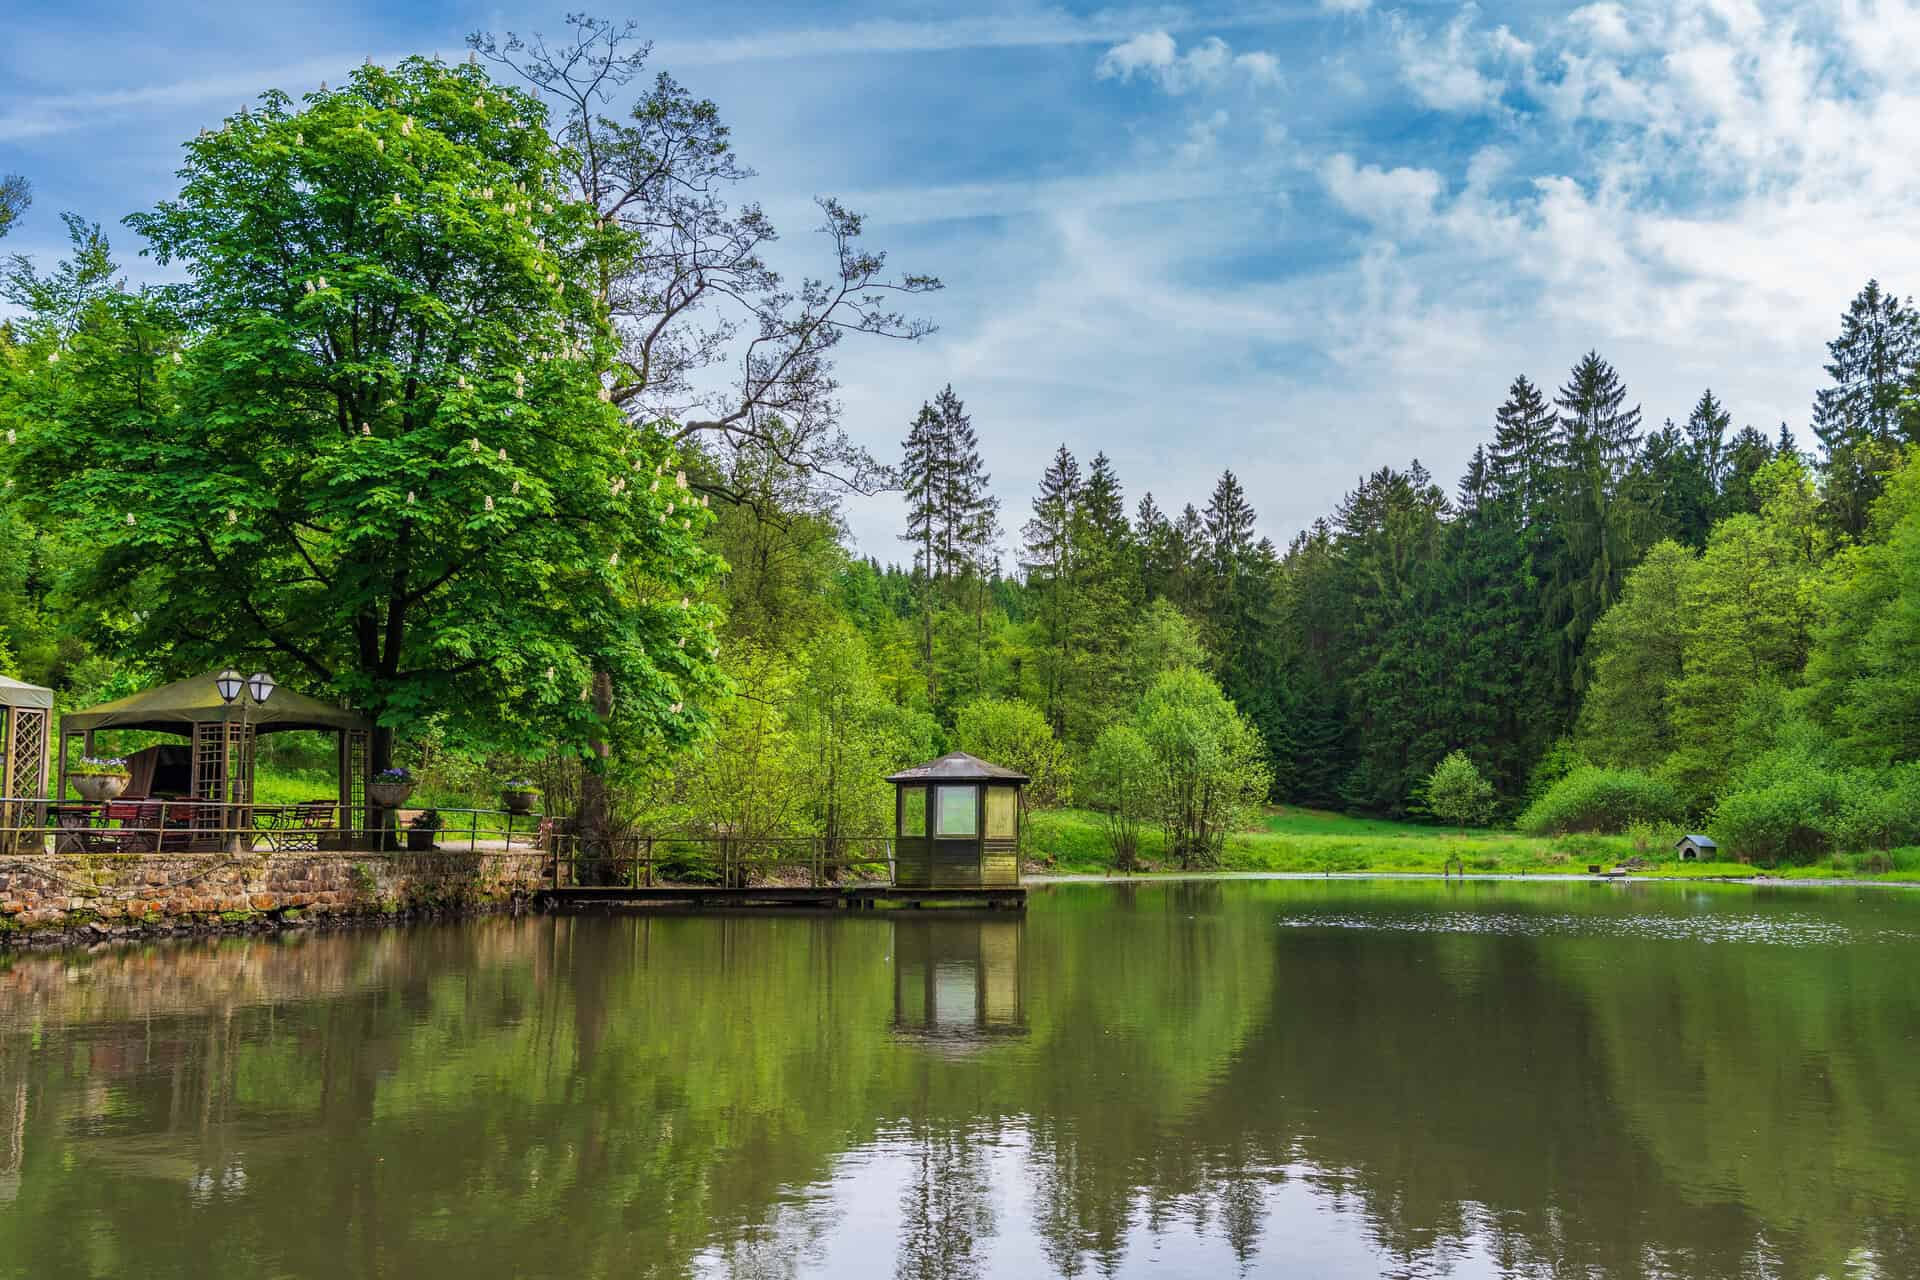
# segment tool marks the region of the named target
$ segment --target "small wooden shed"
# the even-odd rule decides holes
[[[1017,887],[1020,880],[1021,789],[1029,778],[1020,772],[986,762],[964,752],[954,752],[888,776],[896,788],[895,885],[918,888]]]
[[[1717,843],[1705,834],[1690,833],[1683,836],[1675,845],[1679,859],[1683,861],[1713,861],[1717,855]]]

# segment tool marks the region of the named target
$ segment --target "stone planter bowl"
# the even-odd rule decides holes
[[[539,791],[504,791],[502,795],[504,806],[508,812],[518,815],[532,814],[540,795]]]
[[[387,809],[395,809],[404,805],[415,787],[413,783],[368,783],[367,788],[367,796],[374,805]]]
[[[99,803],[113,800],[122,794],[129,784],[129,778],[124,775],[94,774],[70,775],[70,782],[85,801]]]

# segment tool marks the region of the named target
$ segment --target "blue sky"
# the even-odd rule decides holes
[[[1150,488],[1164,508],[1203,499],[1223,465],[1243,475],[1267,531],[1281,541],[1333,505],[1362,472],[1417,457],[1451,484],[1516,373],[1553,386],[1590,346],[1616,362],[1651,423],[1678,417],[1710,385],[1745,423],[1802,427],[1840,311],[1870,274],[1903,294],[1920,290],[1920,8],[1906,0],[1696,0],[1394,5],[1358,0],[1172,5],[741,4],[722,1],[633,11],[656,42],[654,64],[718,103],[785,237],[776,260],[795,275],[822,266],[810,201],[834,193],[868,214],[871,237],[900,267],[942,275],[949,288],[927,302],[941,332],[917,347],[853,342],[841,360],[845,425],[856,438],[891,458],[917,405],[950,380],[972,410],[1011,530],[1019,527],[1043,461],[1056,445],[1112,454],[1131,498]],[[61,248],[59,210],[111,222],[170,193],[178,143],[271,86],[299,92],[360,62],[422,52],[458,56],[470,29],[558,30],[562,9],[453,4],[16,3],[0,55],[0,169],[30,176],[38,199],[4,249],[51,258]],[[850,502],[848,518],[863,550],[897,556],[898,501]]]

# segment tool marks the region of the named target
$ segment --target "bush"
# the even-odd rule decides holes
[[[1709,831],[1740,858],[1766,861],[1811,859],[1822,854],[1891,849],[1920,840],[1920,765],[1907,764],[1878,771],[1836,764],[1797,744],[1770,751],[1748,767],[1716,807]]]
[[[1517,824],[1522,832],[1535,835],[1559,835],[1574,832],[1620,834],[1636,821],[1656,825],[1679,823],[1686,814],[1679,792],[1670,783],[1631,769],[1612,769],[1585,765],[1576,767],[1552,785],[1524,811]]]
[[[1086,761],[1079,786],[1086,803],[1099,811],[1114,865],[1126,871],[1136,866],[1142,825],[1153,812],[1155,773],[1154,756],[1141,734],[1129,725],[1114,725],[1103,731]]]
[[[1464,751],[1455,750],[1434,767],[1425,780],[1424,787],[1425,806],[1435,816],[1456,826],[1483,825],[1491,818],[1495,797],[1494,790]]]

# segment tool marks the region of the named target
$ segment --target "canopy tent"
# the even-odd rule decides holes
[[[344,832],[355,827],[354,813],[365,811],[373,721],[367,715],[289,690],[277,688],[262,702],[243,689],[232,703],[222,698],[212,672],[64,715],[60,727],[58,797],[65,798],[72,742],[82,738],[84,753],[94,755],[94,734],[104,730],[148,731],[182,735],[191,742],[187,798],[210,803],[201,806],[194,821],[210,830],[238,826],[244,815],[232,812],[231,806],[252,806],[256,739],[259,734],[304,730],[333,733],[338,737],[339,823]]]
[[[0,706],[16,709],[52,710],[53,702],[52,690],[0,675]]]
[[[220,723],[240,718],[236,706],[221,699],[212,674],[182,680],[69,714],[62,721],[63,734],[108,729],[132,729],[191,734],[193,726]],[[316,730],[336,732],[371,731],[374,723],[365,715],[283,688],[276,688],[265,704],[246,699],[246,721],[256,734],[295,730]]]

